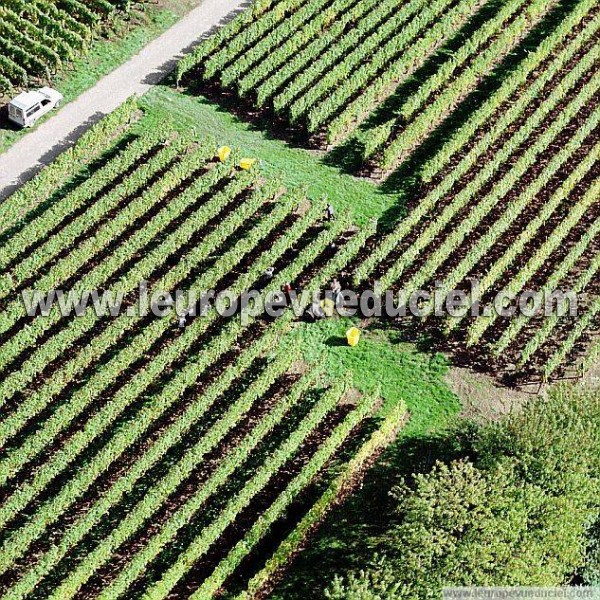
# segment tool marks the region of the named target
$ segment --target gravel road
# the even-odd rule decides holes
[[[32,177],[42,165],[49,164],[65,147],[75,142],[86,129],[116,108],[132,95],[142,95],[172,71],[181,55],[192,48],[201,36],[217,26],[233,12],[245,5],[245,0],[205,0],[158,38],[151,42],[138,54],[99,81],[94,87],[85,92],[75,100],[59,109],[54,116],[43,123],[34,131],[25,136],[0,157],[0,199],[5,198],[20,185]]]

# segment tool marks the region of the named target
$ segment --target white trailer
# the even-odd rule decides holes
[[[15,123],[23,127],[31,127],[37,120],[50,111],[58,107],[63,98],[62,94],[52,88],[44,87],[36,91],[23,92],[9,103],[9,119]]]

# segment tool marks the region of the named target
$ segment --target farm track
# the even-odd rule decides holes
[[[100,121],[105,115],[109,115],[134,95],[141,96],[168,75],[182,54],[197,42],[199,36],[210,30],[244,4],[239,0],[202,0],[204,1],[158,38],[149,44],[137,55],[102,79],[92,88],[70,103],[18,142],[0,157],[0,198],[4,204],[12,193],[11,206],[5,205],[10,216],[1,226],[2,231],[21,218],[24,211],[24,204],[18,194],[13,194],[18,188],[40,172],[40,168],[49,164],[59,157],[65,148],[72,148],[72,139],[80,139],[81,133]],[[45,195],[34,200],[32,207],[47,200]],[[73,168],[67,164],[67,172],[72,176]]]

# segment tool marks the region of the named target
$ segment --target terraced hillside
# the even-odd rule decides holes
[[[26,288],[124,291],[126,306],[132,305],[140,279],[156,290],[229,290],[234,296],[260,285],[262,274],[272,264],[277,272],[267,289],[279,290],[286,280],[298,285],[320,285],[348,263],[366,239],[366,232],[351,231],[343,220],[324,225],[321,206],[261,175],[260,168],[240,169],[239,156],[219,161],[215,144],[172,133],[167,126],[135,135],[129,130],[137,109],[132,101],[88,132],[80,142],[2,205],[0,362],[1,382],[0,460],[1,520],[0,565],[3,597],[154,597],[193,591],[198,598],[212,597],[243,566],[237,586],[258,592],[297,549],[312,528],[395,435],[405,411],[400,405],[376,430],[361,427],[377,409],[378,394],[356,396],[350,379],[338,380],[301,361],[298,353],[275,353],[293,317],[291,310],[279,319],[227,319],[213,309],[179,329],[176,319],[143,314],[102,317],[90,308],[81,316],[62,317],[56,305],[45,316],[27,317],[18,293]],[[334,478],[327,475],[327,466],[341,451],[348,462]],[[258,564],[253,550],[265,543],[260,554]]]
[[[482,81],[507,59],[513,60],[519,46],[561,3],[526,0],[433,2],[390,0],[382,2],[358,2],[351,0],[289,0],[255,2],[252,8],[200,45],[197,50],[180,63],[178,77],[193,85],[200,78],[208,84],[215,83],[225,91],[232,91],[258,109],[267,109],[291,126],[301,127],[318,142],[336,145],[350,137],[359,146],[363,161],[387,174],[406,159]],[[586,2],[576,8],[578,12],[592,9],[596,3]]]
[[[489,358],[480,356],[482,348],[489,350],[501,368],[512,363],[527,376],[549,378],[567,364],[575,366],[596,328],[598,313],[597,277],[600,223],[598,109],[599,79],[595,67],[600,57],[597,35],[600,20],[582,4],[555,30],[554,35],[529,56],[526,62],[453,133],[422,166],[422,182],[415,191],[409,214],[385,235],[374,236],[354,274],[355,285],[366,280],[381,280],[385,288],[432,289],[436,279],[444,292],[456,289],[470,291],[470,279],[479,281],[479,295],[470,299],[490,308],[497,292],[517,294],[525,290],[552,291],[558,289],[589,293],[577,318],[502,318],[492,315],[445,322],[444,328],[471,358],[478,355],[483,365]]]
[[[284,128],[332,150],[324,161],[386,179],[382,189],[398,195],[402,210],[387,213],[354,266],[353,284],[359,288],[381,280],[384,289],[433,290],[435,280],[443,291],[458,289],[471,293],[471,280],[480,281],[478,296],[469,299],[490,308],[498,292],[573,290],[585,294],[579,318],[501,318],[493,315],[417,324],[448,340],[452,351],[468,364],[509,371],[508,379],[547,380],[557,375],[578,373],[597,356],[598,296],[598,107],[599,16],[597,3],[589,0],[554,2],[526,0],[432,2],[402,1],[365,2],[314,0],[261,1],[206,41],[180,63],[178,76],[190,89],[231,106],[231,94],[245,101],[244,109],[262,114],[261,123],[277,132]]]
[[[37,79],[47,80],[65,63],[86,52],[89,47],[93,37],[102,27],[129,10],[134,3],[129,0],[92,0],[84,3],[77,0],[1,0],[0,5],[0,91],[7,91],[16,86],[25,87]]]

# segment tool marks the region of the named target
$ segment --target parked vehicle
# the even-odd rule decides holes
[[[15,123],[23,127],[31,127],[37,120],[50,111],[58,107],[64,96],[52,88],[44,87],[36,91],[30,91],[21,93],[9,103],[9,119]]]

